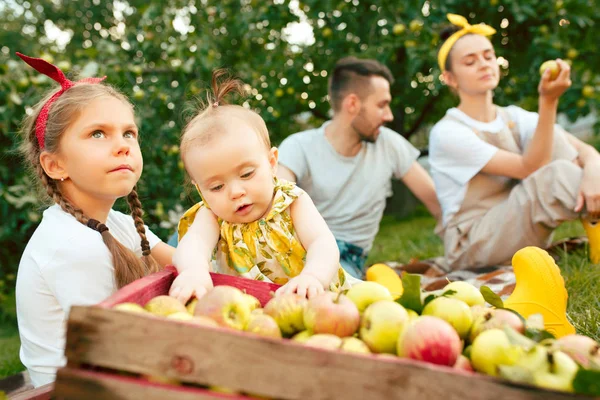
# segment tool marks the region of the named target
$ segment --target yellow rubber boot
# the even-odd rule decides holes
[[[594,264],[600,263],[600,221],[594,221],[582,220],[582,223],[587,235],[589,244],[589,253],[590,261]]]
[[[523,248],[515,253],[512,259],[512,263],[516,279],[516,285],[514,291],[504,303],[505,307],[516,311],[526,318],[533,314],[542,314],[544,321],[545,329],[557,337],[556,338],[575,333],[575,329],[566,318],[566,312],[568,296],[560,270],[550,255],[544,250],[532,246]]]
[[[366,270],[366,280],[376,282],[386,287],[395,299],[399,298],[403,292],[403,285],[400,277],[394,270],[385,264],[379,263],[373,265]]]

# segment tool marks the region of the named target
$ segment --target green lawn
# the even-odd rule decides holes
[[[385,217],[381,224],[381,228],[367,262],[369,264],[381,261],[392,261],[407,262],[412,258],[424,259],[444,254],[441,240],[433,232],[435,220],[421,212],[409,218],[400,220],[390,217]],[[600,342],[600,301],[594,288],[600,287],[600,266],[590,265],[585,249],[569,254],[564,254],[559,262],[569,293],[568,313],[578,332],[589,336]],[[0,378],[21,371],[23,367],[19,360],[19,338],[15,322],[2,322],[0,326]],[[557,240],[562,238],[583,235],[584,231],[578,221],[561,225],[556,234]]]

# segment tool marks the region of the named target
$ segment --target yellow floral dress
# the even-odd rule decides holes
[[[213,255],[213,271],[219,273],[240,276],[251,279],[271,282],[282,285],[301,273],[306,259],[306,251],[302,245],[295,231],[288,207],[301,195],[306,193],[293,183],[283,180],[276,180],[274,191],[274,197],[271,209],[266,217],[249,223],[232,223],[219,219],[220,229],[220,239]],[[198,211],[202,207],[208,206],[202,201],[187,210],[180,220],[178,228],[179,241],[183,237],[193,222]],[[353,279],[339,266],[337,275],[331,283],[329,289],[334,291],[345,290],[349,288]]]

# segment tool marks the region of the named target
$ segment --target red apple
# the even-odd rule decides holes
[[[473,372],[474,370],[469,359],[465,356],[461,354],[460,354],[457,359],[457,360],[452,368],[466,371]]]
[[[553,347],[565,353],[578,363],[585,368],[589,368],[592,362],[596,364],[596,368],[600,367],[600,344],[589,337],[577,334],[570,335],[564,336],[558,339],[553,343]]]
[[[288,337],[305,329],[303,312],[307,301],[305,297],[292,293],[287,293],[275,297],[268,302],[264,308],[264,313],[274,318],[281,330],[282,334]]]
[[[427,362],[440,365],[453,366],[456,362],[462,350],[462,343],[455,329],[447,322],[439,318],[431,316],[422,316],[409,322],[400,335],[397,342],[397,352],[398,356]]]
[[[249,304],[243,292],[235,287],[223,285],[215,287],[201,298],[196,305],[195,312],[195,316],[206,316],[216,321],[219,325],[240,330],[244,329],[248,321],[251,312]]]
[[[353,302],[341,293],[336,293],[328,291],[310,299],[305,306],[303,315],[305,327],[309,330],[316,334],[323,333],[330,333],[340,337],[352,336],[357,331],[360,321],[360,314],[357,308]]]

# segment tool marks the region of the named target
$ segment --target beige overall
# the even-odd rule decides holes
[[[552,232],[561,222],[578,218],[579,214],[573,211],[582,175],[582,169],[573,162],[577,157],[577,151],[568,141],[565,134],[557,134],[558,129],[554,134],[553,161],[521,181],[505,177],[492,175],[480,172],[469,181],[465,197],[459,210],[448,223],[443,234],[447,267],[453,270],[494,265],[509,264],[514,253],[525,246],[549,247],[552,237]],[[495,133],[474,131],[479,138],[503,150],[515,153],[524,154],[520,134],[504,109],[498,107],[497,111],[504,120],[506,126],[501,132]],[[445,118],[461,123],[463,122],[447,115]]]

